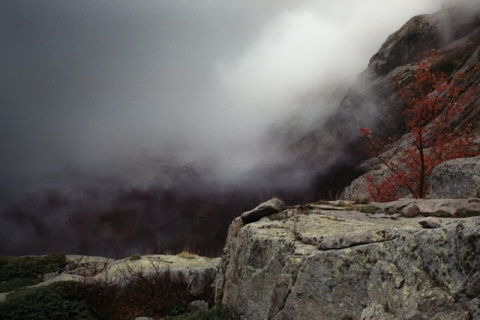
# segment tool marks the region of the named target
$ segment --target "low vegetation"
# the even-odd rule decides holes
[[[180,273],[173,282],[170,270],[156,269],[154,273],[147,275],[141,270],[137,271],[128,268],[122,276],[123,283],[114,282],[107,279],[101,281],[93,279],[89,281],[84,282],[82,287],[88,297],[88,302],[98,319],[133,319],[140,316],[161,317],[186,312],[188,308],[188,303],[195,300],[206,300],[210,305],[213,304],[214,294],[213,289],[200,295],[192,295],[189,290],[189,283],[182,278]]]
[[[134,254],[130,257],[130,261],[140,260],[141,259],[141,255],[139,254]]]
[[[61,320],[65,319],[80,320],[95,320],[100,318],[95,316],[91,308],[88,303],[84,288],[80,283],[70,281],[52,283],[47,286],[34,287],[22,289],[7,295],[6,301],[0,304],[0,319],[19,320]]]
[[[166,320],[235,320],[240,319],[231,310],[224,306],[216,306],[211,309],[198,311],[194,313],[187,313],[182,315],[171,317],[166,317]]]
[[[183,251],[178,254],[179,257],[186,259],[194,259],[198,257],[197,255],[193,253],[186,250]]]
[[[28,288],[22,289],[8,295],[6,301],[0,304],[0,319],[21,320],[99,320],[134,319],[139,316],[163,317],[169,315],[166,319],[175,320],[234,320],[238,319],[233,312],[223,306],[216,306],[210,309],[186,314],[187,309],[185,291],[175,286],[171,287],[172,283],[165,281],[149,300],[148,296],[151,292],[139,293],[147,287],[154,288],[155,280],[146,286],[140,278],[138,282],[123,288],[106,284],[97,283],[95,285],[70,281],[57,282],[46,286]],[[166,300],[159,299],[162,295]]]
[[[206,310],[188,313],[189,303],[196,300],[202,300],[207,302],[209,306],[214,306],[214,292],[212,288],[198,295],[193,295],[190,291],[190,285],[187,279],[182,279],[182,273],[172,275],[169,269],[157,269],[152,273],[146,274],[141,270],[127,269],[122,275],[124,281],[120,282],[108,278],[100,280],[87,276],[84,281],[64,281],[52,283],[48,285],[23,288],[17,287],[39,283],[44,273],[62,271],[65,266],[65,256],[59,255],[40,257],[1,257],[1,266],[2,284],[6,289],[8,284],[8,291],[18,289],[6,295],[6,300],[0,304],[0,319],[21,320],[65,319],[100,320],[130,320],[142,316],[182,320],[187,319],[207,319],[230,320],[237,319],[233,313],[225,307],[219,306]],[[18,279],[13,282],[10,278]]]
[[[8,292],[25,286],[34,285],[42,281],[43,276],[48,273],[60,272],[64,270],[66,263],[66,257],[62,254],[50,254],[52,255],[40,256],[24,256],[20,257],[12,256],[0,256],[0,292]]]

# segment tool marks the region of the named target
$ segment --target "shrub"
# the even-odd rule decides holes
[[[141,259],[141,255],[139,254],[134,254],[130,257],[130,261],[140,260]]]
[[[66,257],[62,254],[52,254],[45,256],[25,256],[21,257],[9,256],[0,256],[0,292],[7,292],[28,285],[33,285],[39,283],[43,275],[47,273],[60,272],[64,270],[66,263]]]
[[[86,299],[98,318],[108,320],[130,320],[139,316],[162,317],[174,314],[178,314],[186,310],[190,302],[196,300],[204,300],[212,304],[214,296],[213,288],[207,292],[200,295],[192,295],[189,290],[189,283],[179,274],[175,275],[176,280],[172,280],[172,276],[170,270],[157,269],[151,274],[145,274],[142,270],[138,271],[128,269],[122,275],[124,282],[120,284],[109,280],[105,281],[92,279],[81,284],[85,292]]]
[[[58,282],[46,286],[26,288],[14,292],[7,295],[6,301],[0,304],[0,319],[19,320],[62,320],[66,319],[77,320],[95,320],[97,319],[92,313],[85,299],[85,295],[83,290],[78,283],[70,281]]]

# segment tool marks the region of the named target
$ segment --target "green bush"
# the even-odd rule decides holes
[[[7,295],[5,302],[0,303],[0,319],[19,320],[62,320],[66,319],[77,320],[98,320],[92,313],[84,297],[85,295],[83,290],[78,283],[70,281],[52,283],[48,286],[34,287],[22,289]]]
[[[237,320],[238,318],[233,311],[224,306],[216,306],[211,309],[205,310],[201,310],[196,312],[183,314],[178,316],[164,318],[167,320]]]
[[[139,254],[134,254],[130,257],[130,261],[140,260],[141,259],[141,255]]]
[[[4,281],[0,282],[0,292],[9,292],[20,288],[34,285],[39,283],[40,279],[39,278],[35,279],[21,278],[14,278],[7,281]]]
[[[43,274],[54,272],[61,271],[65,268],[66,262],[66,257],[62,254],[52,254],[45,256],[26,256],[22,257],[10,256],[0,256],[0,292],[7,292],[28,285],[33,285],[39,283]]]

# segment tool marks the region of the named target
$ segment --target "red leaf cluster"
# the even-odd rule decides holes
[[[388,173],[380,178],[376,178],[371,174],[366,175],[368,191],[372,200],[384,202],[393,200],[409,195],[416,198],[424,198],[429,190],[428,178],[434,167],[445,161],[457,158],[473,156],[478,154],[478,148],[474,148],[474,136],[470,131],[470,127],[460,128],[454,125],[465,111],[465,106],[472,102],[475,88],[460,85],[466,76],[464,73],[458,72],[450,79],[444,72],[434,72],[432,66],[442,63],[442,57],[439,51],[432,51],[418,63],[412,81],[406,84],[398,81],[398,95],[408,106],[404,112],[407,124],[408,134],[385,150],[386,143],[373,135],[371,131],[365,128],[359,129],[369,143],[371,155],[378,158],[384,166],[388,169]]]

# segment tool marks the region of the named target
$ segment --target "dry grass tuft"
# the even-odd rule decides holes
[[[185,259],[194,259],[198,257],[199,256],[191,252],[189,252],[188,250],[184,250],[178,254],[176,255]]]

